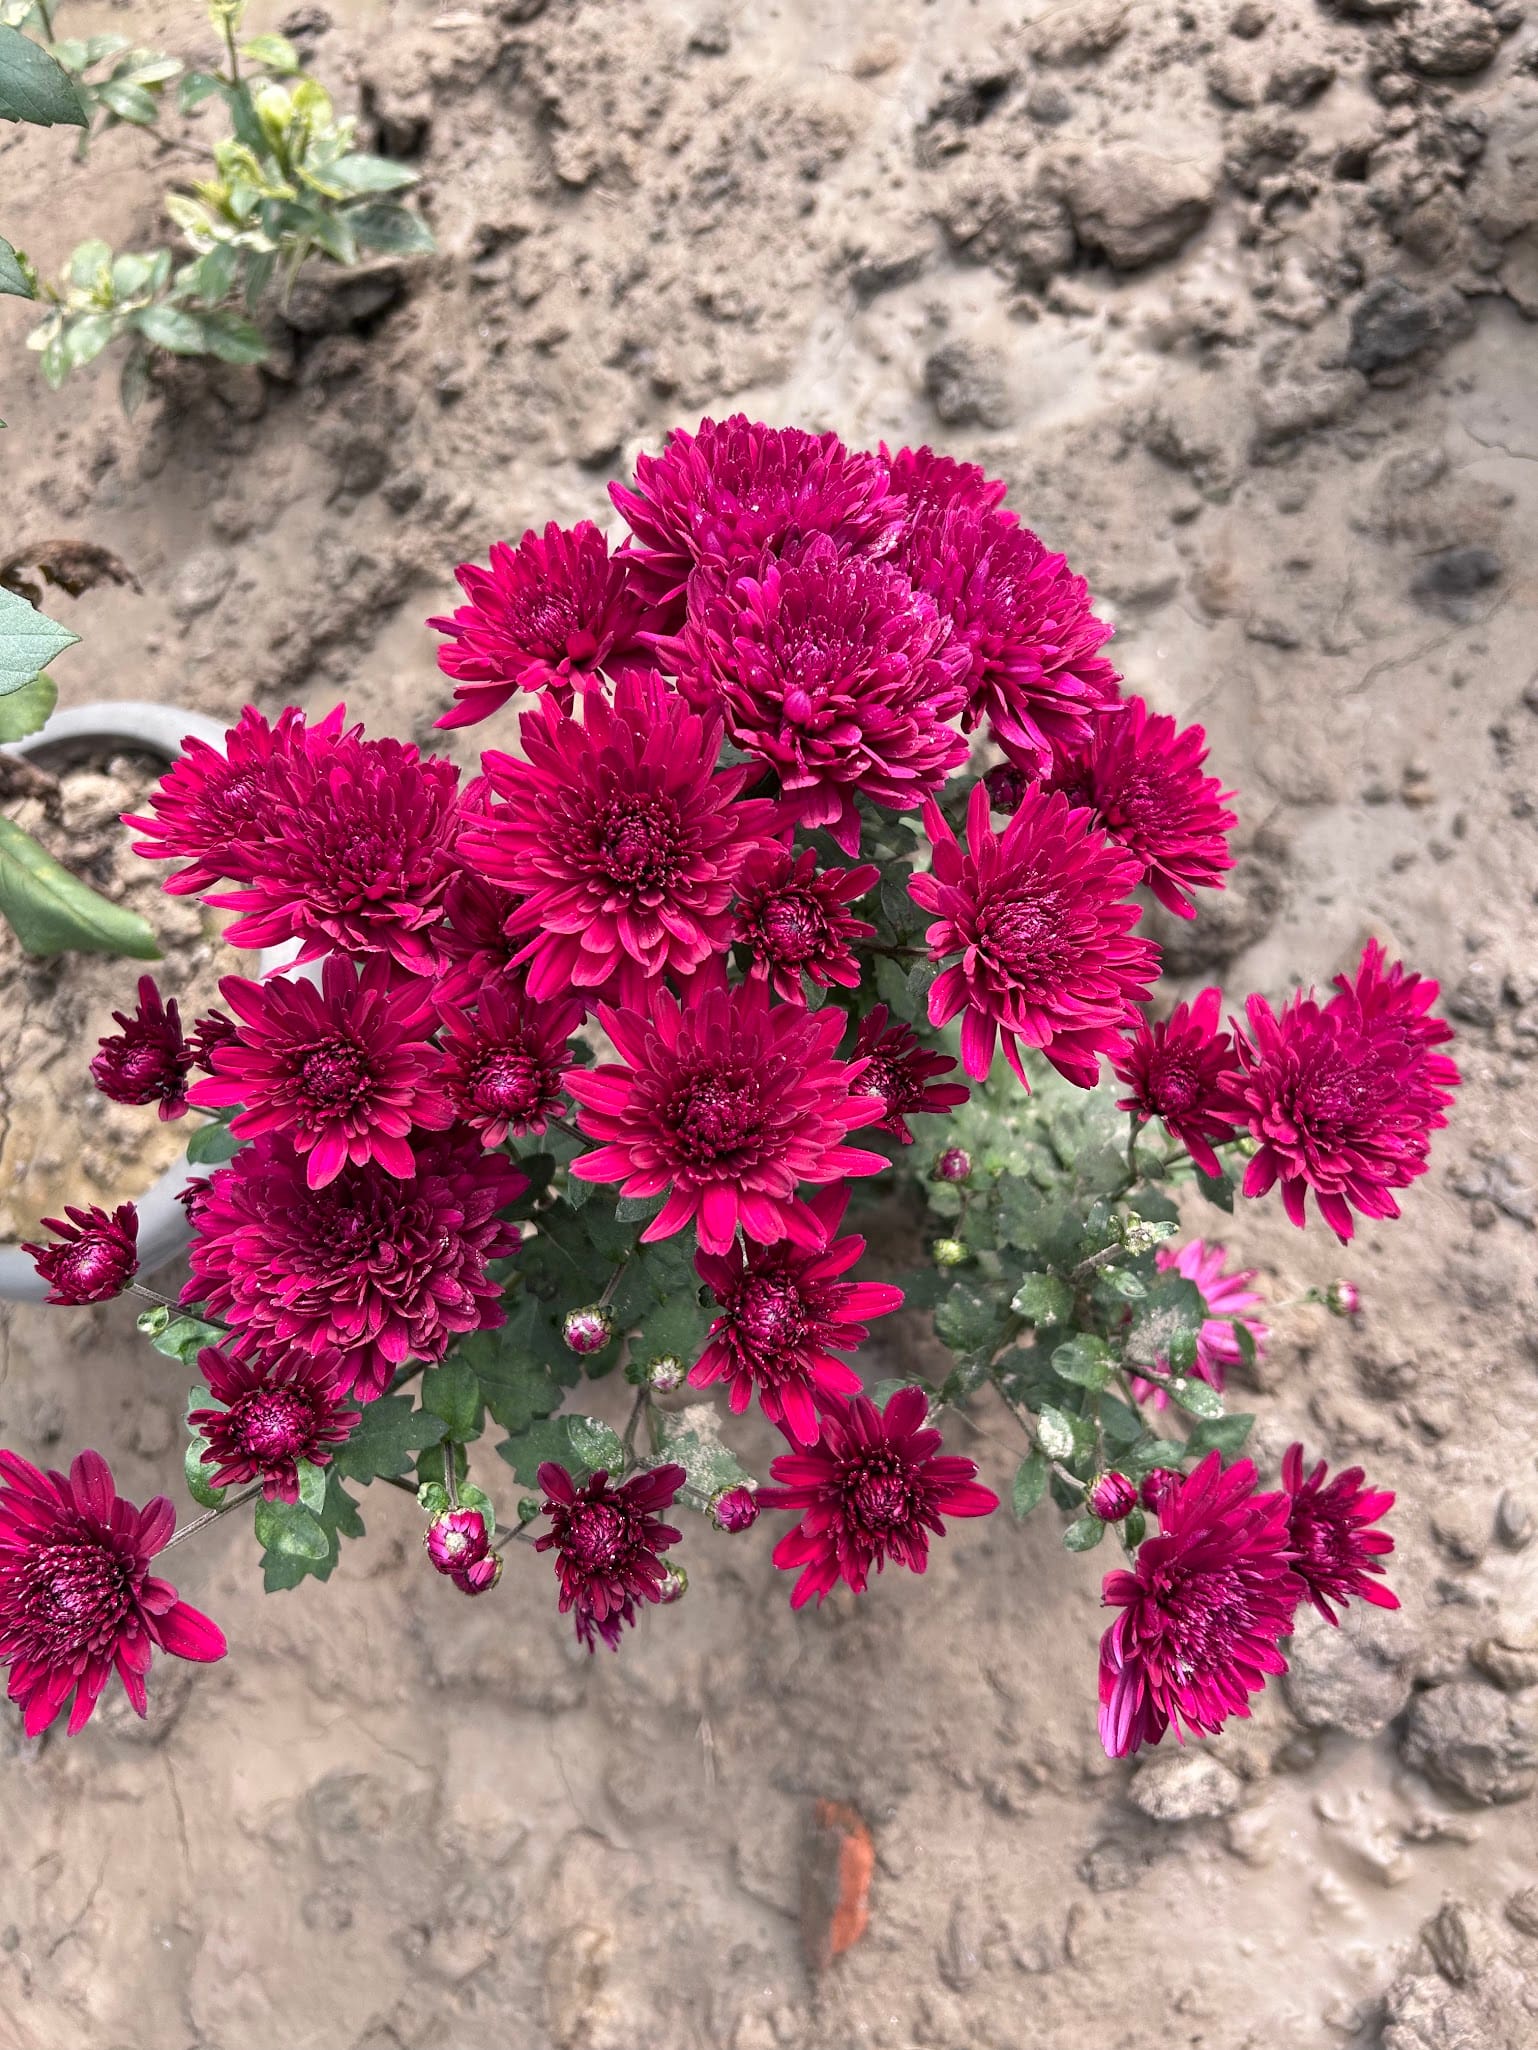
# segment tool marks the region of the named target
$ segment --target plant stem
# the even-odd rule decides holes
[[[650,1390],[644,1387],[637,1394],[623,1436],[623,1447],[628,1461],[633,1454],[635,1436],[643,1411],[648,1408],[650,1399]]]
[[[135,1280],[129,1284],[130,1292],[168,1310],[176,1310],[179,1306],[171,1299]]]
[[[1080,1261],[1070,1271],[1070,1280],[1076,1280],[1091,1273],[1102,1266],[1106,1265],[1125,1252],[1125,1247],[1117,1241]]]
[[[238,88],[241,83],[239,58],[235,38],[233,13],[226,10],[223,16],[225,39],[231,67],[230,84]]]
[[[449,1498],[451,1508],[456,1510],[460,1507],[454,1447],[449,1440],[445,1439],[442,1446],[445,1488]]]
[[[234,1509],[239,1507],[261,1492],[262,1483],[258,1483],[175,1530],[162,1549],[162,1553],[183,1542]]]
[[[598,1307],[606,1308],[611,1301],[621,1278],[632,1256],[634,1247],[625,1253],[613,1271],[598,1301]]]

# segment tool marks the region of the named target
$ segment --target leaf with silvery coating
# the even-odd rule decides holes
[[[1073,1308],[1073,1291],[1065,1279],[1051,1273],[1030,1273],[1023,1278],[1012,1299],[1012,1308],[1034,1326],[1065,1324]]]
[[[0,586],[0,697],[28,686],[48,664],[80,637],[40,612],[17,594]]]
[[[1194,1428],[1188,1441],[1187,1451],[1194,1457],[1201,1457],[1214,1448],[1220,1451],[1226,1464],[1241,1453],[1255,1420],[1252,1414],[1234,1413],[1202,1419]]]
[[[1114,1367],[1114,1358],[1108,1346],[1094,1334],[1080,1333],[1054,1349],[1050,1359],[1053,1370],[1062,1380],[1093,1390],[1104,1389],[1110,1381]]]
[[[1170,1396],[1182,1409],[1204,1420],[1214,1420],[1224,1415],[1221,1397],[1207,1382],[1178,1375],[1170,1378],[1165,1384]]]
[[[684,1468],[690,1488],[708,1500],[727,1488],[740,1485],[753,1478],[722,1439],[720,1414],[707,1402],[673,1413],[661,1413],[655,1420],[653,1434],[656,1463],[676,1462]]]
[[[1071,1522],[1063,1531],[1063,1543],[1070,1551],[1081,1552],[1094,1548],[1104,1539],[1106,1524],[1093,1515],[1084,1515]]]
[[[1041,1501],[1045,1493],[1049,1471],[1047,1459],[1041,1451],[1033,1451],[1022,1460],[1015,1474],[1011,1492],[1012,1513],[1022,1521]]]
[[[1157,1280],[1134,1310],[1125,1345],[1125,1356],[1130,1365],[1151,1366],[1176,1359],[1179,1339],[1190,1341],[1193,1361],[1195,1340],[1207,1313],[1200,1291],[1182,1275],[1166,1275]]]
[[[590,1450],[602,1450],[601,1441],[595,1441],[595,1433],[607,1430],[587,1419],[569,1415],[538,1420],[524,1432],[497,1445],[498,1454],[511,1466],[517,1479],[530,1487],[537,1486],[538,1466],[548,1461],[562,1467],[580,1484],[594,1468],[587,1457]],[[607,1434],[615,1449],[622,1453],[620,1442],[611,1430]],[[607,1459],[600,1457],[597,1463],[614,1472]]]
[[[1072,1457],[1076,1449],[1077,1439],[1074,1420],[1054,1406],[1048,1405],[1042,1408],[1037,1419],[1037,1437],[1040,1448],[1048,1459],[1066,1461]]]

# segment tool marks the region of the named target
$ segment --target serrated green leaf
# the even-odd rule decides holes
[[[346,219],[358,242],[371,249],[394,254],[431,253],[436,249],[435,239],[425,222],[402,206],[385,203],[374,203],[348,210]]]
[[[478,1434],[482,1400],[479,1380],[471,1365],[461,1358],[451,1357],[440,1366],[427,1370],[422,1379],[422,1406],[441,1420],[445,1434],[460,1444]]]
[[[53,712],[57,699],[57,687],[50,677],[40,674],[19,689],[0,697],[0,744],[11,743],[41,729]]]
[[[1054,1349],[1050,1359],[1053,1371],[1060,1379],[1094,1390],[1104,1389],[1110,1381],[1114,1368],[1114,1359],[1108,1346],[1092,1334],[1080,1333]]]
[[[328,169],[327,180],[349,195],[382,194],[403,189],[418,182],[418,175],[407,167],[382,157],[360,152],[356,152],[342,158]]]
[[[1225,1172],[1214,1178],[1198,1169],[1195,1176],[1196,1185],[1208,1202],[1230,1214],[1234,1211],[1235,1190],[1232,1178]]]
[[[1150,1287],[1145,1298],[1135,1307],[1126,1340],[1125,1357],[1130,1364],[1153,1366],[1176,1361],[1177,1340],[1186,1339],[1193,1345],[1206,1314],[1204,1300],[1195,1285],[1181,1275],[1163,1275]]]
[[[365,1483],[377,1477],[395,1477],[408,1470],[417,1451],[438,1441],[444,1433],[440,1418],[413,1406],[408,1397],[387,1395],[363,1407],[360,1425],[337,1450],[332,1468],[338,1479],[353,1479]]]
[[[0,586],[0,697],[26,686],[61,653],[80,638],[39,611],[22,598]]]
[[[1105,1535],[1106,1525],[1097,1517],[1087,1514],[1077,1518],[1066,1527],[1063,1533],[1063,1545],[1071,1551],[1080,1552],[1092,1549],[1102,1541]]]
[[[1040,1502],[1045,1494],[1049,1471],[1047,1459],[1041,1451],[1034,1451],[1024,1458],[1017,1469],[1011,1491],[1011,1504],[1016,1518],[1023,1520]]]
[[[1252,1414],[1234,1413],[1200,1420],[1189,1437],[1187,1448],[1189,1454],[1199,1457],[1214,1449],[1221,1451],[1225,1464],[1241,1452],[1255,1421]]]
[[[1057,1275],[1048,1273],[1030,1273],[1023,1278],[1012,1299],[1011,1307],[1033,1325],[1064,1324],[1073,1311],[1073,1292],[1067,1281]]]
[[[1201,1380],[1176,1374],[1165,1384],[1171,1397],[1182,1408],[1201,1419],[1212,1420],[1224,1416],[1221,1397],[1209,1384]]]
[[[71,950],[151,960],[160,958],[153,932],[142,917],[104,898],[71,875],[14,822],[0,816],[0,913],[9,922],[24,951],[37,956],[50,956]]]
[[[549,1311],[529,1296],[516,1302],[508,1323],[498,1330],[474,1334],[461,1342],[456,1355],[474,1370],[487,1410],[504,1430],[516,1437],[537,1420],[554,1414],[579,1370],[577,1361],[560,1343]],[[562,1373],[558,1376],[547,1359],[539,1356],[541,1350],[558,1357]]]
[[[654,1445],[657,1463],[675,1462],[684,1468],[690,1488],[708,1499],[728,1488],[744,1484],[753,1478],[722,1439],[720,1413],[707,1402],[673,1413],[660,1413],[655,1420]]]
[[[622,1196],[617,1199],[614,1208],[615,1219],[619,1224],[628,1225],[648,1221],[660,1213],[667,1200],[666,1192],[650,1197],[631,1198]]]
[[[933,1314],[936,1334],[957,1353],[971,1353],[994,1350],[1001,1344],[1010,1326],[1008,1313],[996,1290],[967,1279],[955,1281]]]
[[[203,1348],[218,1346],[226,1334],[221,1328],[207,1321],[173,1308],[157,1305],[140,1313],[137,1319],[137,1327],[157,1351],[186,1365],[191,1365]]]
[[[255,1514],[255,1533],[261,1549],[288,1557],[316,1561],[326,1558],[331,1550],[330,1541],[317,1516],[300,1503],[263,1500],[258,1501]]]
[[[551,1462],[564,1468],[578,1481],[591,1471],[574,1439],[574,1426],[587,1420],[565,1415],[538,1421],[524,1432],[499,1444],[497,1452],[512,1468],[517,1478],[527,1486],[537,1486],[538,1467],[544,1462]],[[584,1434],[584,1444],[590,1441]]]
[[[324,1506],[327,1487],[327,1475],[325,1469],[307,1460],[300,1460],[295,1463],[300,1505],[318,1519]]]
[[[89,117],[76,85],[65,68],[50,54],[12,26],[0,24],[0,119],[42,126],[67,125],[85,128]]]
[[[9,295],[31,300],[37,297],[34,285],[18,253],[10,242],[0,236],[0,295]]]

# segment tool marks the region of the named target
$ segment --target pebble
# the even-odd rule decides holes
[[[1538,1684],[1538,1644],[1513,1643],[1497,1636],[1477,1640],[1470,1650],[1470,1658],[1479,1671],[1504,1693],[1518,1693]]]
[[[1403,1665],[1407,1647],[1403,1630],[1352,1610],[1338,1629],[1311,1613],[1295,1633],[1282,1686],[1288,1706],[1298,1721],[1311,1730],[1336,1730],[1361,1740],[1377,1735],[1402,1713],[1410,1697],[1411,1685]]]
[[[1489,1805],[1519,1800],[1538,1786],[1538,1733],[1530,1713],[1492,1687],[1469,1681],[1454,1681],[1427,1690],[1412,1700],[1400,1746],[1405,1763],[1477,1805]]]
[[[1217,1760],[1196,1749],[1178,1752],[1166,1758],[1156,1756],[1143,1765],[1132,1782],[1129,1798],[1140,1811],[1156,1822],[1171,1824],[1228,1815],[1238,1808],[1243,1791],[1239,1779]]]
[[[1206,224],[1216,193],[1216,174],[1191,162],[1164,156],[1135,144],[1111,144],[1078,166],[1068,181],[1066,195],[1080,241],[1104,254],[1115,269],[1132,270],[1174,255]]]

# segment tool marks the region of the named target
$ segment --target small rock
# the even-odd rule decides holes
[[[1278,378],[1264,383],[1256,394],[1254,405],[1255,454],[1262,459],[1304,435],[1339,424],[1359,407],[1367,391],[1361,375],[1354,368],[1338,371]]]
[[[1512,1643],[1496,1636],[1478,1640],[1470,1649],[1471,1661],[1485,1676],[1504,1692],[1517,1693],[1538,1684],[1538,1644]]]
[[[1398,278],[1390,276],[1378,280],[1363,293],[1352,312],[1347,366],[1366,375],[1397,369],[1426,353],[1440,351],[1470,330],[1473,318],[1461,294],[1448,290],[1434,294],[1415,291]]]
[[[1528,1886],[1518,1890],[1507,1900],[1504,1911],[1507,1921],[1522,1934],[1530,1938],[1538,1939],[1538,1886]]]
[[[1482,1561],[1488,1547],[1490,1527],[1486,1514],[1472,1502],[1454,1499],[1442,1502],[1431,1512],[1431,1532],[1440,1549],[1454,1564],[1472,1566]]]
[[[1447,997],[1447,1007],[1453,1016],[1464,1022],[1488,1028],[1495,1024],[1500,1000],[1500,976],[1489,960],[1475,959],[1456,982]]]
[[[187,620],[210,611],[220,602],[234,574],[235,557],[226,551],[202,550],[188,557],[176,574],[170,588],[170,600],[173,611],[182,619]]]
[[[1483,69],[1498,53],[1501,32],[1491,13],[1467,0],[1421,0],[1400,41],[1405,61],[1410,68],[1430,77],[1466,76]]]
[[[1295,109],[1302,108],[1321,95],[1336,78],[1335,65],[1317,58],[1295,57],[1274,69],[1268,81],[1266,96],[1268,100]]]
[[[1359,1609],[1351,1609],[1338,1629],[1311,1612],[1300,1622],[1289,1653],[1289,1669],[1282,1682],[1287,1705],[1300,1723],[1313,1730],[1337,1730],[1355,1738],[1368,1738],[1381,1732],[1403,1711],[1412,1686],[1404,1667],[1407,1648],[1402,1634]]]
[[[1252,40],[1262,35],[1274,17],[1274,9],[1264,0],[1240,0],[1240,4],[1234,9],[1228,20],[1229,33],[1243,40]]]
[[[1411,593],[1425,608],[1461,622],[1473,617],[1475,597],[1502,579],[1503,567],[1500,557],[1486,546],[1470,545],[1441,550],[1426,559],[1410,584]]]
[[[924,366],[924,388],[940,420],[950,426],[976,424],[991,428],[1007,426],[1012,412],[1001,361],[997,352],[961,339],[943,344],[929,356]]]
[[[1523,1550],[1532,1542],[1538,1523],[1529,1499],[1511,1490],[1504,1490],[1497,1504],[1495,1524],[1497,1538],[1508,1549],[1515,1551]]]
[[[1163,1823],[1179,1823],[1228,1815],[1238,1807],[1243,1792],[1239,1779],[1217,1760],[1198,1750],[1185,1750],[1166,1757],[1153,1757],[1139,1770],[1129,1791],[1132,1803],[1153,1820]]]
[[[1461,1986],[1478,1977],[1488,1960],[1493,1948],[1490,1931],[1482,1919],[1455,1901],[1447,1900],[1422,1930],[1422,1938],[1439,1973],[1452,1985]]]
[[[1068,181],[1066,195],[1080,242],[1103,253],[1115,268],[1130,270],[1173,256],[1205,225],[1214,201],[1216,182],[1213,172],[1193,162],[1167,157],[1135,144],[1112,144],[1078,166]]]
[[[1427,1690],[1412,1701],[1400,1747],[1405,1763],[1480,1806],[1508,1802],[1525,1797],[1538,1782],[1538,1737],[1531,1714],[1490,1687],[1475,1682],[1454,1681]]]
[[[1236,108],[1251,109],[1259,105],[1264,94],[1264,81],[1252,59],[1230,51],[1220,51],[1208,66],[1207,81],[1210,89],[1219,99]]]
[[[1032,51],[1043,63],[1084,64],[1105,54],[1117,44],[1127,31],[1131,0],[1076,0],[1074,7],[1050,13],[1032,33]]]

